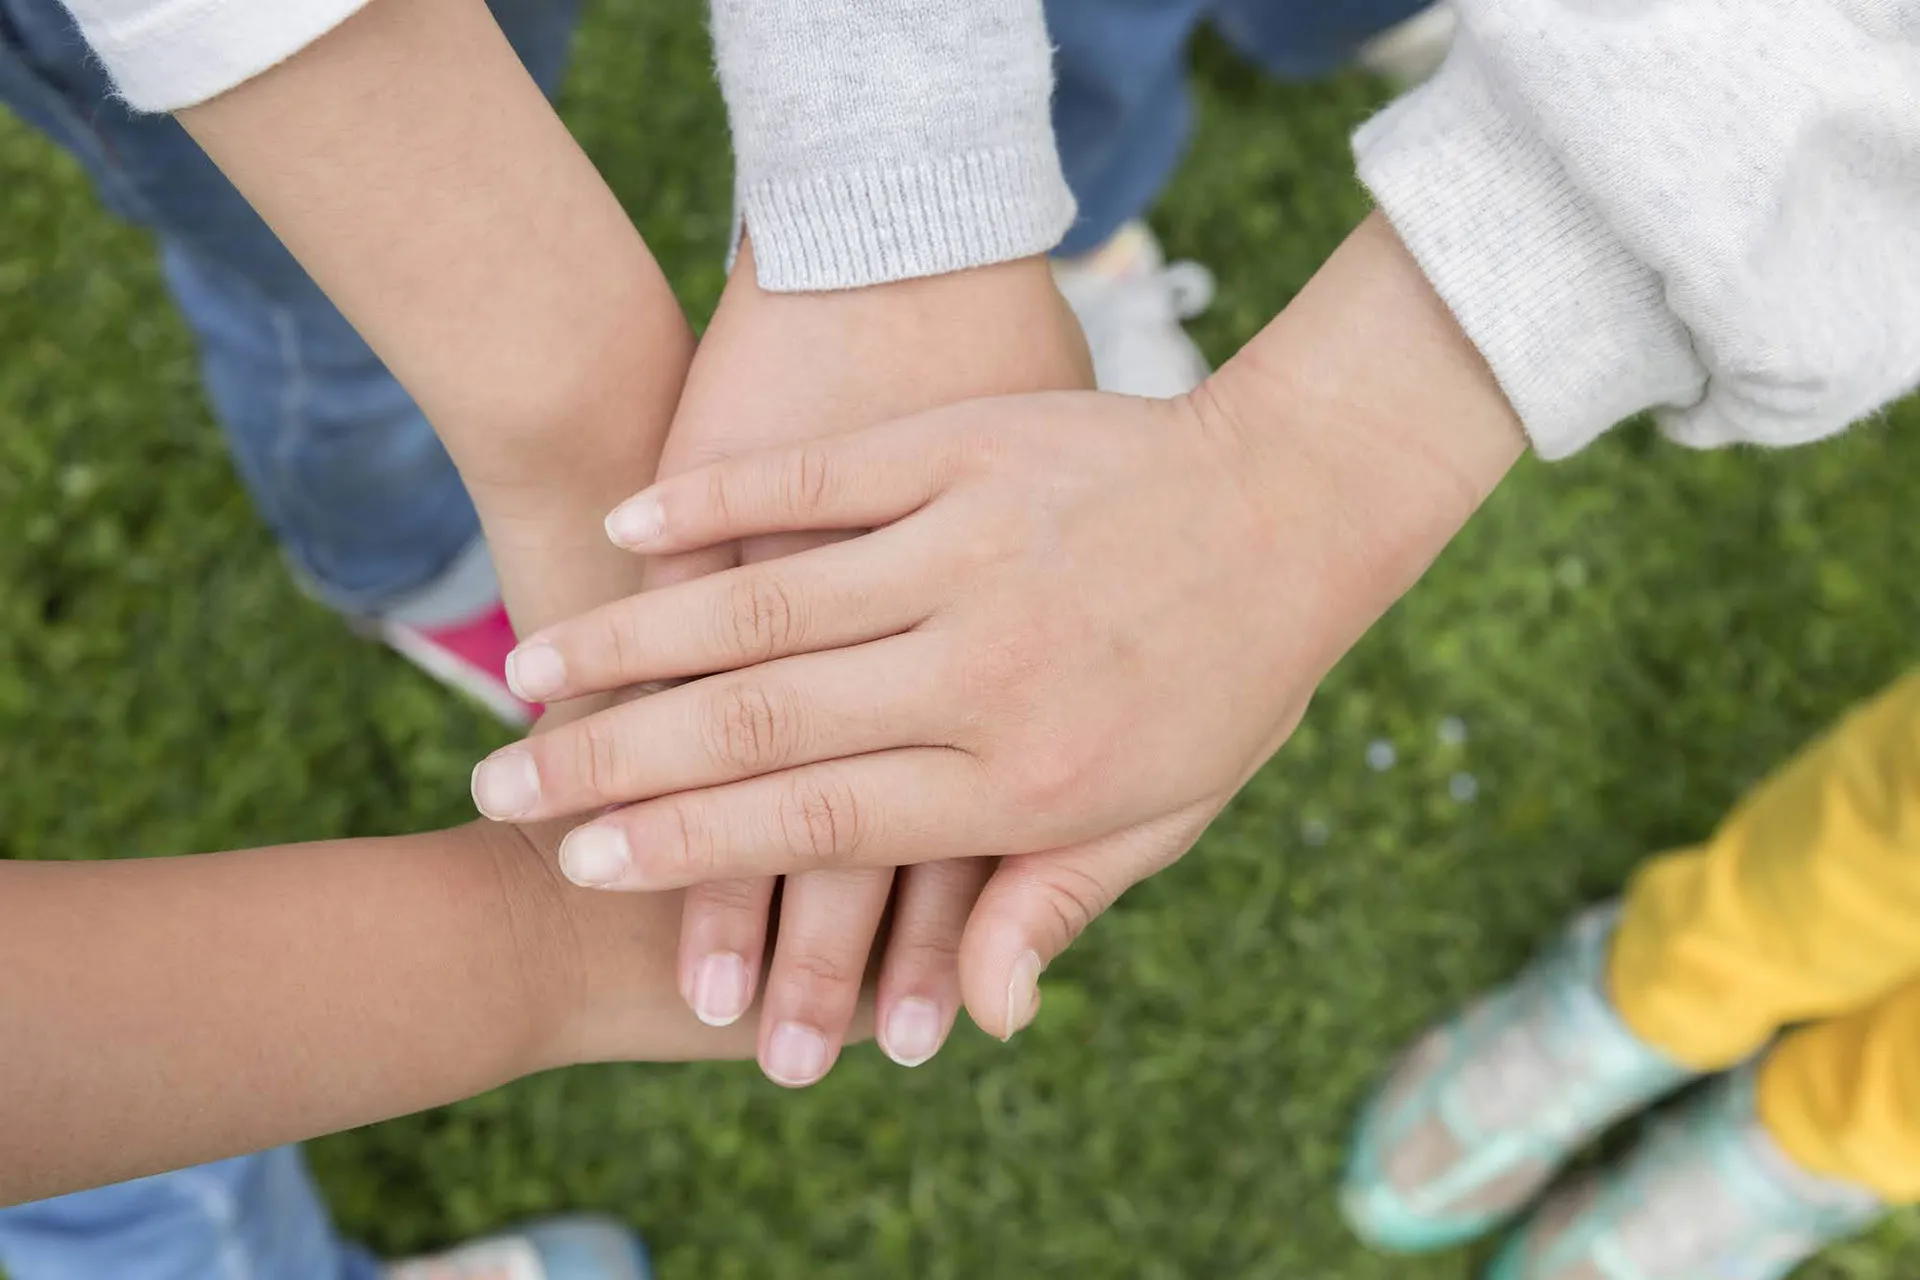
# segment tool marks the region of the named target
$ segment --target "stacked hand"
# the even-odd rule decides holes
[[[1077,327],[1040,260],[852,292],[809,296],[769,295],[755,287],[749,246],[696,355],[668,436],[662,477],[770,445],[822,437],[971,396],[1087,384],[1090,376]],[[954,958],[963,926],[990,868],[982,861],[951,861],[895,875],[890,867],[795,868],[785,881],[759,1025],[758,1057],[770,1077],[787,1085],[810,1084],[828,1071],[847,1034],[884,914],[893,906],[878,970],[880,1044],[898,1061],[912,1065],[934,1055],[961,1004]],[[775,878],[763,875],[698,885],[688,895],[681,945],[679,987],[696,1014],[715,1026],[735,1022],[752,1004],[768,948]],[[768,722],[761,706],[718,704],[698,727],[669,717],[705,694],[684,689],[661,692],[594,717],[574,740],[591,755],[581,765],[607,780],[604,805],[631,793],[613,780],[631,773],[654,746],[692,762],[701,753],[746,760],[756,757]],[[739,564],[762,562],[831,540],[824,529],[798,536],[752,538],[648,563],[648,588],[669,588]],[[613,681],[594,690],[546,683],[536,655],[527,655],[513,669],[524,695],[551,701],[685,673]],[[668,723],[698,731],[699,742],[655,735]],[[492,814],[513,812],[512,798],[491,802],[483,784],[476,792]],[[543,816],[575,811],[549,805],[528,812]]]
[[[1070,392],[979,400],[666,478],[609,516],[617,542],[656,557],[778,534],[872,529],[854,539],[660,588],[541,631],[515,657],[529,696],[568,698],[642,682],[696,679],[496,754],[476,772],[476,796],[494,816],[547,818],[625,804],[574,829],[560,849],[569,878],[592,887],[654,890],[788,873],[839,877],[841,938],[806,931],[799,952],[849,965],[869,939],[884,891],[873,869],[999,857],[959,943],[962,992],[976,1023],[1009,1036],[1034,1017],[1043,967],[1126,887],[1177,858],[1294,727],[1322,673],[1419,574],[1518,454],[1521,438],[1503,396],[1390,231],[1376,218],[1358,232],[1288,312],[1194,398],[1166,403]],[[750,955],[762,889],[702,898],[710,917],[688,931]],[[927,936],[945,940],[959,928],[948,909],[977,872],[950,872]],[[769,1012],[761,1057],[778,1056],[781,1016]],[[815,971],[817,991],[854,976],[838,968]],[[745,421],[778,421],[782,411],[762,405]],[[889,985],[882,975],[880,1024],[886,1037]]]

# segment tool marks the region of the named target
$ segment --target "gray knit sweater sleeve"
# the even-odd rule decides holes
[[[751,237],[760,285],[780,291],[835,289],[934,274],[1047,252],[1073,220],[1074,204],[1062,175],[1050,121],[1051,54],[1039,0],[712,0],[713,35],[736,150],[736,211]]]
[[[1372,120],[1355,137],[1362,179],[1499,379],[1543,456],[1573,453],[1624,417],[1651,407],[1668,434],[1688,445],[1795,444],[1837,431],[1920,383],[1920,0],[1456,0],[1463,33],[1443,73]]]

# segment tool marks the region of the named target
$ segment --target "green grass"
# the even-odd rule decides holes
[[[586,1069],[534,1079],[466,1104],[314,1144],[313,1158],[345,1229],[390,1252],[431,1245],[547,1209],[605,1208],[645,1230],[668,1277],[1111,1277],[1466,1278],[1473,1254],[1404,1263],[1368,1255],[1342,1231],[1331,1197],[1350,1111],[1369,1080],[1410,1033],[1515,966],[1567,911],[1617,885],[1641,855],[1698,836],[1771,762],[1916,657],[1920,408],[1906,407],[1840,441],[1788,454],[1687,454],[1631,428],[1563,466],[1525,465],[1422,584],[1332,677],[1299,735],[1183,864],[1128,897],[1049,975],[1046,1015],[1014,1048],[967,1031],[934,1065],[906,1074],[862,1048],[823,1086],[795,1097],[743,1067]],[[142,237],[100,214],[77,170],[18,124],[0,119],[0,857],[51,858],[149,854],[424,827],[467,817],[466,770],[500,732],[296,594],[233,477]],[[1214,265],[1223,291],[1200,334],[1221,357],[1288,299],[1362,211],[1343,137],[1379,98],[1367,82],[1277,88],[1205,49],[1200,138],[1159,219],[1171,248]],[[584,33],[565,111],[698,315],[716,298],[728,205],[724,131],[694,0],[602,0]],[[1867,1280],[1920,1272],[1920,1223],[1908,1219],[1814,1267],[1812,1275]],[[1378,738],[1398,747],[1398,766],[1374,773],[1364,755]],[[1468,725],[1466,742],[1443,746],[1435,730],[1447,715]],[[1456,772],[1479,781],[1472,804],[1448,798]]]

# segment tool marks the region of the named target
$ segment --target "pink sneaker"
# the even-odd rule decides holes
[[[513,728],[526,728],[538,716],[541,707],[524,702],[511,692],[505,680],[505,660],[517,641],[504,606],[497,602],[474,617],[455,624],[426,628],[390,621],[379,624],[379,637],[398,653],[443,684],[471,696]]]

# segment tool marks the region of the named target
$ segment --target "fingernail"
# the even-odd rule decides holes
[[[561,843],[559,857],[563,872],[571,882],[582,887],[595,888],[605,887],[622,878],[628,870],[631,860],[627,839],[620,829],[609,826],[589,825],[577,828],[568,834]]]
[[[472,795],[477,808],[488,817],[498,820],[518,818],[531,811],[540,799],[540,783],[537,769],[530,755],[516,748],[508,748],[489,757],[477,765],[471,779]]]
[[[640,495],[618,506],[607,517],[605,523],[607,535],[614,543],[623,547],[638,547],[654,540],[661,534],[664,526],[664,512],[658,500],[648,495]]]
[[[1037,1014],[1040,1002],[1038,981],[1042,968],[1041,961],[1036,952],[1029,950],[1020,955],[1013,964],[1007,988],[1007,1024],[1002,1039],[1007,1040],[1030,1024]]]
[[[881,1047],[891,1059],[903,1067],[916,1067],[931,1059],[940,1048],[942,1020],[938,1007],[928,1000],[916,997],[900,1000],[887,1016]]]
[[[764,1068],[768,1076],[777,1083],[791,1087],[809,1085],[820,1079],[825,1073],[828,1061],[828,1047],[825,1038],[814,1029],[795,1022],[783,1022],[776,1027],[769,1041]]]
[[[565,664],[557,649],[545,641],[533,641],[510,652],[505,663],[505,676],[510,689],[523,700],[529,702],[542,702],[560,690],[565,682]]]
[[[699,963],[694,980],[692,1008],[701,1022],[714,1027],[725,1027],[737,1021],[745,1012],[749,1001],[749,977],[745,963],[739,955],[728,952],[708,955]]]

